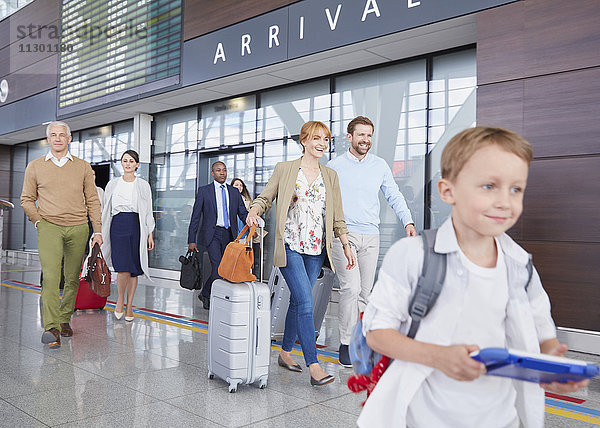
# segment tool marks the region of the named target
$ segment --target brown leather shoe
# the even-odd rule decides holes
[[[41,342],[48,345],[49,348],[58,348],[61,346],[60,333],[58,329],[52,328],[53,329],[47,330],[43,333],[41,338]]]
[[[60,335],[64,337],[70,337],[73,335],[73,331],[69,323],[60,323],[61,330]]]

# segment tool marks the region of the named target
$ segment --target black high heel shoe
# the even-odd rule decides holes
[[[278,365],[287,369],[294,372],[301,372],[303,371],[300,365],[298,364],[293,364],[293,365],[285,363],[282,358],[280,354],[278,357]]]

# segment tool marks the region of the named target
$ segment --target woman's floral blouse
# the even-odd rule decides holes
[[[292,250],[302,254],[316,255],[321,254],[323,246],[326,200],[326,191],[321,172],[310,186],[302,170],[300,168],[297,178],[284,229],[284,241],[289,247]]]

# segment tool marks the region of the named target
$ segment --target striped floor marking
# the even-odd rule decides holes
[[[545,411],[548,413],[573,419],[598,425],[600,425],[600,411],[568,403],[546,398],[546,404]]]
[[[134,307],[133,311],[136,318],[139,318],[204,334],[208,333],[207,327],[208,323],[207,321],[189,318],[181,315],[176,315],[148,309]],[[0,283],[4,286],[24,291],[35,292],[33,293],[41,294],[40,286],[13,280],[5,280]],[[321,349],[317,349],[317,358],[321,361],[339,364],[337,352],[328,351]],[[291,353],[299,356],[303,356],[300,345],[295,345]],[[114,312],[115,306],[115,302],[108,300],[104,308]],[[281,350],[281,342],[276,342],[270,347],[274,350]]]
[[[545,411],[546,413],[564,417],[567,418],[576,420],[589,423],[600,426],[600,418],[596,418],[561,410],[546,406]]]
[[[11,281],[5,280],[1,282],[1,285],[7,287],[16,289],[24,291],[35,292],[33,293],[41,294],[41,291],[39,286],[35,286],[17,281]]]
[[[546,393],[546,405],[545,410],[547,413],[589,423],[600,425],[600,411],[573,404],[572,403],[582,404],[585,400],[567,396],[550,393]],[[171,314],[154,310],[142,308],[134,308],[135,317],[205,334],[209,333],[207,328],[208,322],[203,320],[189,318],[181,315]],[[25,291],[41,294],[40,286],[14,280],[3,280],[0,284],[3,286]],[[319,349],[317,350],[318,360],[338,364],[338,353]],[[297,356],[303,356],[300,345],[295,345],[291,353]],[[104,308],[114,312],[115,302],[108,300]],[[270,348],[274,350],[281,350],[281,342],[276,342]]]

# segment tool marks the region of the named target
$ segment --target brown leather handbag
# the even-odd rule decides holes
[[[88,259],[87,268],[87,273],[85,277],[91,291],[101,297],[108,297],[110,294],[111,274],[100,248],[99,244],[95,243]]]
[[[218,268],[218,272],[221,277],[231,282],[237,283],[255,281],[257,277],[252,274],[251,270],[254,263],[254,256],[251,242],[256,230],[256,225],[253,225],[248,234],[245,243],[241,243],[240,239],[249,228],[246,224],[234,242],[229,243],[225,249],[224,253]]]

